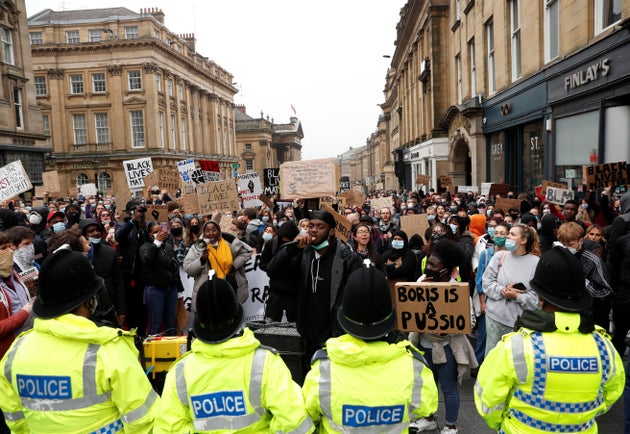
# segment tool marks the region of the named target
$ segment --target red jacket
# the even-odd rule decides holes
[[[29,315],[26,310],[22,309],[17,313],[11,317],[11,303],[9,297],[4,288],[0,287],[0,358],[2,358],[12,343],[16,336],[16,330],[20,328],[26,321]]]

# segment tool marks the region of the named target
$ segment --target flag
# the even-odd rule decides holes
[[[291,104],[291,106],[290,106],[292,111],[294,114],[294,115],[298,114],[296,112],[296,110],[293,104]]]

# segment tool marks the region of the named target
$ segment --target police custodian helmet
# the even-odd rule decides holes
[[[227,281],[213,276],[213,278],[204,282],[199,289],[196,299],[196,315],[193,326],[194,334],[202,341],[215,344],[225,341],[232,337],[239,329],[243,321],[244,313],[242,306],[237,301],[235,291]]]

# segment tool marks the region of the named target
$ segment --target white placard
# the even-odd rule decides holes
[[[17,195],[33,188],[30,180],[19,159],[0,168],[0,201],[8,200]]]
[[[259,174],[255,172],[241,174],[237,177],[240,196],[243,203],[243,207],[245,208],[262,206],[263,202],[258,198],[262,193],[262,189]]]
[[[125,172],[129,189],[132,191],[136,191],[141,190],[145,187],[144,182],[144,177],[153,171],[152,161],[150,157],[123,161],[123,165]]]
[[[87,184],[82,184],[80,187],[80,193],[85,196],[96,196],[97,194],[97,188],[95,184],[93,183],[85,183]]]
[[[183,181],[187,183],[191,182],[190,173],[195,170],[195,166],[194,159],[189,159],[185,160],[181,160],[177,162],[177,167],[181,177]]]

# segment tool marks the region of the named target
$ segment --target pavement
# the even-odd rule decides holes
[[[478,414],[476,410],[474,402],[473,391],[475,380],[466,373],[463,382],[460,388],[460,396],[461,400],[458,423],[458,434],[496,434],[496,431],[489,428]],[[623,434],[624,419],[623,410],[623,396],[614,405],[609,412],[597,418],[597,422],[600,434]],[[430,434],[438,434],[444,425],[444,420],[445,410],[443,396],[438,384],[439,395],[440,395],[437,417],[438,429],[431,431],[423,431],[423,433]]]

